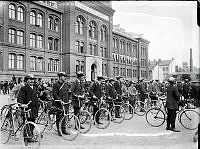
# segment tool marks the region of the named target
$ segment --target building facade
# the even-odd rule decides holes
[[[148,79],[148,47],[149,41],[144,39],[142,36],[131,33],[127,33],[118,26],[113,26],[113,17],[114,11],[112,8],[112,3],[108,1],[37,1],[28,2],[28,1],[19,2],[6,1],[2,1],[0,5],[0,76],[1,80],[10,80],[10,79],[14,73],[16,77],[22,77],[32,72],[36,78],[52,79],[56,77],[59,71],[63,71],[67,73],[69,79],[74,79],[77,71],[82,71],[86,74],[87,80],[94,80],[99,75],[110,77],[121,75],[128,79],[138,80],[141,77]]]

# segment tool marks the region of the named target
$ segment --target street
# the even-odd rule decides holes
[[[133,119],[126,121],[124,121],[120,124],[116,124],[112,123],[107,129],[103,130],[98,129],[93,125],[91,130],[86,134],[81,134],[73,141],[67,141],[57,135],[57,132],[52,132],[46,131],[42,139],[40,148],[52,148],[56,149],[58,148],[83,149],[89,149],[87,148],[95,149],[93,148],[99,149],[110,148],[108,149],[114,148],[118,148],[122,149],[127,148],[152,149],[156,148],[169,149],[173,148],[174,149],[196,149],[198,144],[193,142],[192,138],[196,130],[191,131],[184,128],[177,122],[176,128],[182,131],[178,133],[170,131],[169,130],[165,130],[166,124],[159,127],[152,127],[148,125],[145,119],[145,116],[139,117],[141,116],[134,115]],[[6,148],[16,148],[19,142],[11,140],[6,144],[1,144],[1,147]],[[0,101],[1,107],[7,103],[8,96],[0,95]]]

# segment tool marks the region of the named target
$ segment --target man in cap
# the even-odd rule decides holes
[[[136,88],[138,88],[138,92],[141,93],[139,95],[140,99],[144,104],[145,100],[145,92],[146,94],[145,84],[143,82],[144,79],[142,78],[139,79],[138,87]],[[144,109],[144,105],[142,104],[141,104],[142,107],[141,112],[144,112],[143,107]]]
[[[97,81],[95,81],[90,85],[89,90],[89,94],[91,95],[92,99],[96,100],[100,99],[103,95],[103,89],[102,82],[104,81],[104,77],[102,76],[98,76],[97,79]],[[97,105],[94,105],[93,114],[94,114],[93,117],[95,114],[98,110],[98,109]],[[99,115],[97,115],[96,120],[97,124],[101,124],[103,123],[99,122]]]
[[[71,90],[72,96],[72,103],[74,111],[74,113],[75,115],[79,117],[78,115],[79,113],[79,111],[82,105],[81,104],[81,100],[85,99],[84,98],[85,89],[84,88],[84,82],[85,76],[83,72],[80,71],[76,73],[77,77],[75,81],[72,84]],[[79,128],[84,129],[82,126]]]
[[[53,90],[52,88],[53,96],[54,100],[61,100],[67,103],[68,101],[69,103],[69,86],[66,81],[66,76],[67,76],[65,72],[60,72],[57,74],[59,79],[56,83],[53,84]],[[62,108],[62,106],[60,102],[54,101],[53,103],[53,107],[54,105],[57,109],[61,109],[56,112],[56,124],[58,132],[58,135],[61,136],[61,134],[59,130],[59,122],[63,115]],[[65,129],[66,125],[65,127],[63,123],[62,125],[62,130],[63,128],[62,133],[65,134],[69,134]],[[65,105],[65,111],[68,111],[69,107],[69,105]]]
[[[26,82],[24,86],[21,87],[17,97],[17,102],[23,104],[28,104],[30,101],[30,105],[29,103],[28,107],[30,110],[31,108],[30,117],[27,118],[28,121],[36,122],[35,121],[38,115],[39,106],[38,99],[38,95],[39,93],[37,88],[34,84],[34,76],[32,75],[28,75],[24,77],[24,82]],[[37,141],[31,138],[25,138],[24,140],[26,144],[26,142]],[[31,129],[30,136],[33,135],[34,127],[31,126],[33,125],[30,125]]]
[[[176,132],[180,132],[179,130],[175,129],[176,112],[178,109],[178,102],[180,98],[177,86],[174,85],[175,81],[176,80],[172,77],[171,77],[168,79],[169,85],[166,90],[167,96],[166,104],[167,112],[168,116],[167,114],[167,125],[166,130],[171,130]]]
[[[183,85],[183,95],[184,99],[189,99],[190,89],[189,79],[185,79],[185,81]]]

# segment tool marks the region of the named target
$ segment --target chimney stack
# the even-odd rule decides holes
[[[193,70],[193,65],[192,52],[192,48],[190,48],[190,72],[194,71]]]

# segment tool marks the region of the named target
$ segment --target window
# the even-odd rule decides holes
[[[75,24],[75,32],[78,34],[82,35],[83,34],[84,24],[85,22],[83,17],[82,16],[78,16]]]
[[[50,58],[49,57],[48,64],[48,71],[53,71],[54,60]]]
[[[22,31],[17,31],[17,44],[23,45],[24,43],[24,32]]]
[[[75,48],[76,48],[76,52],[79,52],[79,41],[76,41]]]
[[[42,26],[42,14],[39,13],[37,16],[37,26],[38,24],[41,28]]]
[[[37,69],[38,71],[42,71],[43,69],[43,58],[41,57],[40,56],[37,60]]]
[[[102,74],[106,76],[107,74],[107,65],[106,64],[102,64]]]
[[[90,54],[90,55],[94,55],[94,53],[92,45],[93,44],[89,44]]]
[[[100,56],[103,57],[103,47],[100,47]]]
[[[15,19],[15,12],[16,10],[14,5],[12,4],[10,4],[9,7],[9,18],[11,19]]]
[[[58,31],[59,25],[59,20],[57,19],[55,19],[54,24],[54,30],[57,31]]]
[[[36,47],[36,35],[34,34],[30,34],[30,46],[32,47]]]
[[[9,69],[14,69],[15,59],[15,54],[9,54]]]
[[[76,62],[76,72],[80,71],[79,70],[80,61],[78,59]]]
[[[89,37],[92,38],[96,38],[96,31],[97,27],[96,29],[96,23],[93,21],[92,20],[89,24]]]
[[[166,71],[169,71],[168,67],[166,67]]]
[[[106,57],[106,48],[102,47],[100,49],[101,57],[107,58]]]
[[[32,56],[31,58],[30,56],[30,70],[36,70],[36,57]]]
[[[24,9],[22,7],[18,7],[17,12],[17,20],[21,21],[22,23],[24,20]]]
[[[23,69],[24,67],[24,56],[22,55],[17,55],[17,69]]]
[[[36,23],[36,16],[35,12],[31,11],[30,14],[30,24],[35,25]]]
[[[94,55],[97,56],[98,54],[97,55],[96,45],[93,45],[93,47]]]
[[[53,19],[54,18],[50,17],[48,19],[48,28],[52,30],[53,30]]]
[[[48,50],[53,50],[53,40],[50,36],[48,39]]]
[[[80,49],[79,53],[84,53],[84,42],[81,42],[80,45]]]
[[[84,72],[84,61],[81,61],[80,66],[80,71]]]
[[[42,48],[43,46],[43,36],[39,35],[37,37],[37,46],[38,48]]]
[[[59,60],[54,60],[54,71],[57,72],[58,72],[59,62]]]
[[[15,43],[15,30],[13,29],[9,29],[9,42],[11,43]]]
[[[60,40],[56,39],[54,41],[54,50],[57,51],[58,51],[59,45],[59,41]]]
[[[103,26],[101,27],[100,36],[101,34],[100,38],[102,41],[106,41],[106,37],[107,31],[106,26]],[[115,47],[115,46],[114,45],[114,47]]]
[[[3,56],[1,50],[0,52],[0,69],[4,68],[3,67]]]

